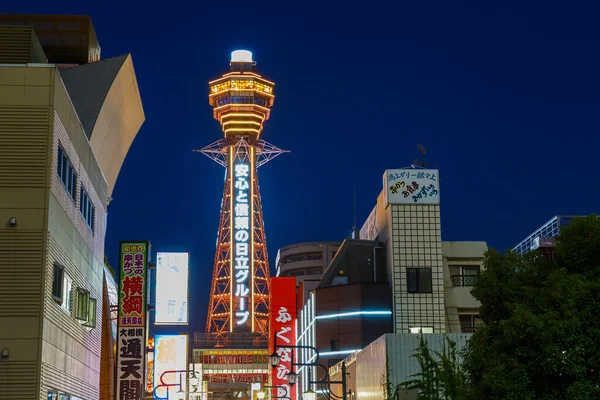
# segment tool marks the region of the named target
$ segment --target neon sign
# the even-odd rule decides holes
[[[232,291],[235,298],[235,322],[237,326],[245,325],[250,315],[251,304],[249,304],[250,287],[252,259],[251,236],[250,230],[251,206],[249,191],[250,191],[250,168],[248,163],[234,163],[234,176],[233,221],[234,243],[233,252],[234,278],[232,284]]]

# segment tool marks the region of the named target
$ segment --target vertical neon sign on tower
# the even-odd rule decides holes
[[[220,122],[224,137],[199,151],[227,169],[225,176],[222,207],[217,242],[206,332],[223,335],[229,332],[252,332],[266,335],[268,331],[269,267],[258,181],[257,169],[284,151],[260,138],[264,122],[270,118],[270,107],[274,104],[273,84],[256,73],[256,65],[249,51],[239,50],[232,53],[229,72],[209,83],[209,102],[213,109],[213,117]]]
[[[232,297],[232,310],[234,310],[234,318],[232,318],[232,324],[238,325],[244,325],[248,320],[250,316],[252,308],[252,302],[250,298],[250,289],[252,282],[252,251],[251,228],[252,203],[250,193],[250,171],[251,167],[249,162],[244,162],[234,161],[231,170],[233,174],[233,204],[232,223],[234,235],[232,256],[234,269],[232,274],[233,278],[232,282],[235,286]]]

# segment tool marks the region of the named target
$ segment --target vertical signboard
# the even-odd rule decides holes
[[[359,238],[362,240],[375,240],[379,234],[377,227],[377,204],[373,209],[365,222],[361,228],[359,232]]]
[[[188,325],[188,289],[189,253],[172,253],[158,252],[157,257],[156,266],[155,325]]]
[[[144,398],[145,390],[146,307],[147,293],[147,266],[150,242],[120,242],[120,251],[119,296],[117,340],[117,383],[116,387],[117,395],[117,400],[140,400]]]
[[[231,218],[232,252],[232,267],[231,277],[232,281],[231,290],[231,331],[244,327],[248,328],[252,320],[252,311],[251,293],[253,268],[252,231],[252,198],[251,191],[252,183],[251,170],[253,166],[251,161],[244,161],[234,160],[232,164],[232,214]],[[233,161],[234,156],[231,155]]]
[[[439,204],[439,177],[438,170],[430,169],[396,169],[386,171],[383,178],[386,204]]]
[[[280,397],[286,397],[292,400],[296,400],[296,392],[291,390],[286,378],[287,374],[292,370],[292,349],[284,346],[287,345],[296,346],[296,279],[293,277],[276,277],[271,279],[271,285],[269,319],[270,332],[269,351],[270,355],[274,350],[280,357],[280,362],[278,366],[272,370],[272,386],[276,386],[272,395]],[[279,347],[275,350],[273,347],[275,343]]]
[[[187,374],[186,372],[188,364],[187,347],[188,335],[155,335],[154,360],[154,379],[155,393],[156,397],[166,398],[168,389],[168,396],[169,400],[184,400],[187,384]]]

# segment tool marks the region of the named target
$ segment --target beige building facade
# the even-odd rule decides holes
[[[469,292],[481,269],[487,246],[485,242],[442,242],[440,204],[394,204],[388,201],[385,187],[378,197],[376,205],[360,230],[360,240],[376,240],[382,243],[386,260],[387,278],[392,288],[393,298],[392,310],[394,332],[399,333],[451,333],[472,332],[476,323],[479,305]]]
[[[309,242],[289,245],[279,249],[276,258],[276,276],[285,277],[295,277],[298,285],[306,280],[320,280],[323,273],[335,256],[341,245],[341,242]]]
[[[52,23],[52,16],[28,16],[20,26],[13,26],[14,16],[0,16],[0,399],[99,399],[103,318],[104,244],[108,201],[122,160],[117,150],[112,162],[101,159],[107,147],[106,137],[112,135],[117,147],[128,148],[143,122],[143,111],[129,54],[116,66],[110,60],[94,61],[110,72],[103,78],[73,79],[74,72],[81,68],[90,68],[92,59],[80,60],[80,67],[70,60],[69,69],[59,68],[58,60],[47,60],[57,52],[39,41],[31,24],[41,21]],[[97,85],[103,85],[107,92],[89,112],[94,115],[94,123],[86,130],[86,120],[77,112],[90,104],[83,98],[76,100],[71,90],[86,81],[92,93]],[[130,87],[134,83],[136,95],[124,100],[124,93],[110,97],[120,83],[116,77],[128,75]],[[111,119],[112,127],[104,130],[102,144],[93,145],[93,128]],[[90,17],[72,17],[71,21],[92,30]],[[126,127],[114,116],[124,113],[130,128]],[[129,136],[129,143],[123,142],[119,136]],[[93,42],[95,34],[88,37]]]

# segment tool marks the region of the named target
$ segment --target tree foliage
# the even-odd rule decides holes
[[[470,399],[521,399],[561,399],[572,400],[600,398],[600,377],[598,373],[600,366],[600,220],[594,215],[587,217],[576,218],[568,225],[562,228],[556,242],[554,257],[550,259],[535,253],[520,256],[511,252],[503,255],[491,250],[486,254],[485,267],[472,291],[473,295],[481,302],[480,316],[484,324],[474,334],[465,351],[465,367],[471,380]]]
[[[419,393],[419,399],[430,400],[461,400],[466,398],[465,393],[467,382],[466,376],[462,369],[460,361],[457,352],[456,343],[447,337],[441,352],[431,351],[428,347],[423,334],[421,334],[419,346],[413,355],[419,364],[421,371],[411,376],[412,379],[402,383],[398,386],[408,389],[416,389]]]

